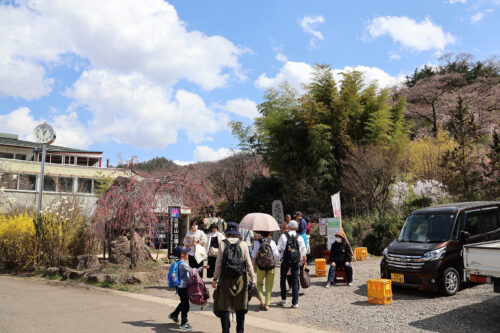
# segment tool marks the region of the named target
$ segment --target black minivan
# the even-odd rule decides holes
[[[459,290],[461,282],[465,282],[463,266],[462,250],[463,244],[476,243],[491,240],[500,239],[500,201],[490,201],[488,202],[467,202],[442,205],[415,210],[408,217],[400,232],[398,239],[392,242],[383,252],[384,256],[380,265],[382,278],[391,279],[393,284],[417,288],[421,290],[438,291],[447,296],[453,295]]]

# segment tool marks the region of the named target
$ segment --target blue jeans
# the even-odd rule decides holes
[[[335,283],[334,282],[336,270],[336,267],[339,265],[337,264],[334,266],[330,266],[328,275],[328,279],[327,282],[331,284]],[[343,266],[344,266],[347,275],[347,279],[348,283],[351,283],[353,279],[353,272],[352,267],[351,265],[347,266],[346,266],[343,264],[340,265]]]
[[[290,268],[291,270],[291,276],[292,298],[292,304],[294,305],[298,304],[299,277],[299,266],[291,267],[285,263],[281,263],[280,279],[281,299],[286,301],[286,296],[287,290],[286,286],[287,278],[287,273]]]

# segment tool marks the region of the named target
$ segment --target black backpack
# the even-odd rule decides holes
[[[246,268],[246,264],[243,258],[242,252],[240,246],[241,240],[238,240],[235,244],[230,243],[227,239],[224,240],[225,248],[223,253],[222,264],[222,271],[225,276],[236,278],[240,276],[245,272]]]
[[[295,267],[299,266],[300,262],[300,253],[298,241],[299,234],[291,235],[287,232],[286,234],[287,240],[286,246],[284,251],[283,260],[286,263],[290,266]]]

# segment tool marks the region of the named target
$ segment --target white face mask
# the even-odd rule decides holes
[[[195,231],[199,228],[198,227],[197,225],[193,225],[192,227],[193,231]]]
[[[342,242],[342,238],[340,237],[336,237],[336,242],[341,243]]]

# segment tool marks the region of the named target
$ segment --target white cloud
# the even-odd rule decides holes
[[[241,72],[238,57],[247,50],[234,44],[222,36],[208,36],[199,31],[189,31],[184,22],[180,20],[174,7],[162,0],[108,0],[104,3],[99,0],[47,0],[43,1],[21,0],[16,1],[16,5],[0,5],[0,34],[2,38],[0,45],[1,72],[0,95],[20,97],[29,99],[41,97],[49,93],[52,80],[48,78],[41,64],[54,65],[67,65],[68,55],[75,55],[89,61],[91,69],[105,69],[124,74],[141,73],[150,80],[166,87],[171,87],[180,80],[190,81],[208,90],[225,86],[232,79],[240,80],[246,78]],[[24,88],[24,93],[19,93],[17,89],[7,87],[4,81],[16,75],[23,84],[15,82],[18,87]]]
[[[311,81],[312,77],[312,66],[306,63],[302,62],[286,61],[280,70],[278,74],[274,77],[268,77],[266,73],[261,74],[255,82],[255,84],[258,88],[267,89],[273,87],[277,87],[281,82],[286,81],[292,86],[298,89],[301,89],[301,84],[307,83]]]
[[[467,0],[448,0],[448,3],[453,4],[460,3],[465,4]]]
[[[402,58],[400,54],[398,52],[390,51],[389,54],[389,59],[394,60],[400,60]]]
[[[226,115],[215,113],[206,106],[202,98],[195,94],[180,89],[173,95],[171,89],[165,89],[151,81],[139,73],[122,75],[102,70],[85,71],[75,83],[72,89],[66,91],[67,96],[74,98],[78,106],[85,107],[92,115],[89,129],[98,141],[112,140],[116,142],[129,144],[136,147],[145,149],[162,148],[177,142],[178,131],[184,131],[192,142],[199,143],[226,126],[228,119]]]
[[[453,35],[443,31],[442,27],[433,23],[428,17],[420,22],[404,16],[402,17],[387,16],[385,17],[377,17],[371,21],[367,28],[368,32],[372,38],[377,38],[381,36],[388,35],[392,38],[394,42],[400,43],[404,46],[418,51],[422,51],[436,49],[441,50],[445,49],[448,44],[455,44],[455,39]]]
[[[178,165],[181,166],[185,166],[196,163],[193,161],[186,161],[174,160],[173,162]]]
[[[49,79],[45,77],[45,71],[42,66],[19,59],[13,59],[6,56],[2,58],[0,55],[0,98],[7,97],[23,98],[27,100],[36,99],[49,94],[52,89],[53,79]]]
[[[488,9],[488,10],[482,12],[478,12],[471,16],[470,20],[473,24],[477,23],[483,19],[485,15],[493,11],[492,9]]]
[[[253,119],[259,116],[256,103],[247,98],[243,99],[236,99],[228,101],[224,107],[223,105],[223,109],[234,114],[250,119]]]
[[[92,144],[92,139],[84,125],[79,121],[76,113],[72,113],[57,115],[49,119],[36,119],[32,114],[30,109],[26,107],[21,107],[5,115],[0,115],[0,132],[15,134],[19,135],[19,139],[34,141],[33,132],[34,128],[45,120],[53,127],[56,134],[56,139],[54,144],[64,146],[76,148],[86,148]]]
[[[300,91],[302,91],[302,85],[310,83],[312,79],[313,67],[307,63],[288,61],[283,65],[278,74],[274,77],[268,77],[265,73],[260,75],[258,79],[254,82],[256,86],[263,89],[275,88],[279,86],[283,81],[287,81],[291,86]],[[404,75],[399,75],[396,77],[390,75],[381,69],[376,67],[371,67],[359,65],[354,67],[350,66],[347,66],[342,69],[332,69],[332,71],[334,78],[337,83],[341,83],[343,79],[342,73],[357,71],[363,73],[366,83],[377,81],[380,88],[390,87],[404,81]]]
[[[324,23],[325,21],[324,17],[321,15],[317,15],[319,16],[305,16],[300,22],[300,26],[302,27],[303,31],[312,35],[313,35],[313,37],[310,42],[311,47],[315,47],[316,45],[316,41],[319,40],[323,40],[324,38],[323,34],[315,28],[321,23]]]
[[[223,159],[232,155],[233,155],[233,151],[231,149],[225,148],[220,148],[217,150],[212,149],[211,147],[205,146],[197,146],[194,151],[193,153],[193,157],[194,157],[196,161],[214,161],[218,160]]]

